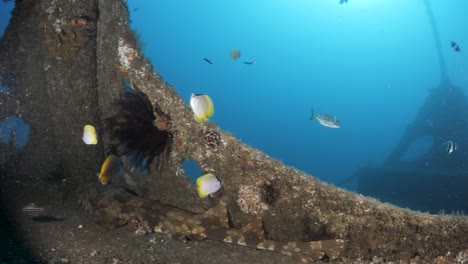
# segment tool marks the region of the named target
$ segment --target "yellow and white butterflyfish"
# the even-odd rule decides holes
[[[116,176],[121,172],[122,168],[122,163],[120,159],[120,158],[115,155],[109,155],[103,163],[101,168],[101,172],[96,174],[101,183],[104,185],[108,184],[111,179]]]
[[[208,95],[202,94],[192,94],[191,96],[190,103],[192,110],[194,113],[195,120],[200,121],[204,121],[206,120],[214,114],[214,107],[213,103],[211,99]]]
[[[221,180],[214,175],[210,173],[207,173],[200,177],[196,181],[198,193],[201,198],[204,198],[219,191],[222,187],[223,184],[222,184]]]
[[[237,49],[233,49],[235,50],[231,51],[230,56],[230,58],[236,61],[236,60],[240,58],[241,55],[241,51]]]
[[[93,145],[97,144],[97,138],[96,129],[91,125],[85,125],[83,130],[83,134],[82,139],[85,144],[89,145]]]

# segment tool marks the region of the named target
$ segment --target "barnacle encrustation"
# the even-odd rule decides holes
[[[214,148],[214,147],[218,146],[221,141],[221,138],[220,133],[214,130],[208,130],[206,131],[202,131],[203,135],[204,138],[207,143],[207,145]]]

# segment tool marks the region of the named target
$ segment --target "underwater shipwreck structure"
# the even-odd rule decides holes
[[[428,15],[436,45],[440,69],[440,82],[437,86],[430,89],[430,93],[419,110],[414,121],[407,127],[399,143],[390,154],[382,167],[367,167],[359,169],[355,176],[358,180],[358,192],[404,207],[408,207],[415,210],[428,211],[434,213],[443,211],[448,212],[468,212],[468,157],[467,153],[468,139],[466,135],[468,128],[468,101],[461,88],[454,85],[449,80],[434,16],[429,1],[425,0]],[[404,155],[417,143],[424,142],[429,145],[426,152],[410,160],[405,160]]]
[[[45,263],[55,256],[80,263],[97,263],[89,258],[97,258],[113,248],[116,255],[106,255],[102,263],[157,263],[152,257],[159,259],[159,263],[225,263],[233,258],[240,263],[297,263],[325,260],[344,263],[359,262],[381,263],[400,260],[417,263],[441,261],[468,261],[468,218],[457,216],[433,215],[406,210],[328,185],[311,176],[289,167],[242,142],[213,123],[195,122],[189,107],[169,84],[165,83],[141,53],[130,26],[127,4],[124,0],[111,1],[17,0],[10,23],[0,42],[0,74],[14,77],[16,85],[9,93],[0,95],[0,121],[11,115],[21,116],[31,127],[30,139],[24,148],[16,149],[13,144],[0,144],[2,223],[2,235],[8,229],[20,230],[21,217],[16,213],[24,204],[24,196],[35,194],[57,202],[57,206],[80,204],[53,228],[65,228],[67,221],[84,221],[90,216],[96,223],[61,230],[60,240],[65,241],[69,235],[73,241],[84,240],[73,249],[57,246],[41,255]],[[103,187],[95,175],[112,146],[124,137],[112,136],[105,128],[105,120],[120,113],[116,105],[125,88],[125,82],[138,89],[147,97],[145,117],[140,121],[145,125],[153,121],[156,136],[164,135],[165,139],[156,140],[158,148],[145,154],[156,157],[148,164],[150,173],[140,176],[128,169],[125,178]],[[182,168],[182,162],[193,159],[204,172],[211,172],[224,181],[224,191],[220,196],[202,200]],[[85,237],[96,224],[114,228],[125,226],[141,235],[127,240],[140,240],[130,251],[126,240],[118,247],[113,237],[94,243]],[[98,144],[91,146],[82,143],[81,134],[85,124],[94,124],[99,134]],[[11,260],[18,256],[4,251],[13,236],[2,236],[1,258]],[[77,256],[70,253],[82,248],[93,243],[99,250]],[[150,248],[156,251],[145,251],[128,260],[131,254],[141,248]],[[175,243],[178,238],[201,240],[201,242]],[[196,253],[184,259],[184,252],[188,250]],[[195,261],[197,256],[206,256],[204,261]],[[165,254],[172,246],[175,253]],[[213,245],[215,251],[202,245]],[[35,231],[30,227],[27,233]]]
[[[465,149],[468,143],[465,135],[468,130],[468,106],[465,94],[458,88],[446,80],[432,91],[419,111],[415,120],[406,129],[401,140],[386,160],[383,167],[367,167],[359,169],[356,173],[358,181],[358,192],[404,207],[408,207],[415,210],[428,211],[434,213],[442,211],[449,212],[468,212],[468,192],[466,187],[468,183],[468,157]],[[431,145],[425,153],[412,160],[403,159],[405,152],[418,141],[427,141]],[[446,142],[453,142],[454,151],[447,150],[448,146]]]

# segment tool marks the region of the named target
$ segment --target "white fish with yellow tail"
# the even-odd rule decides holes
[[[98,178],[103,185],[105,185],[109,183],[112,178],[120,174],[122,170],[123,165],[120,159],[120,158],[115,155],[109,155],[106,159],[102,165],[100,173],[97,173]]]
[[[210,173],[208,173],[198,178],[196,182],[197,186],[198,193],[201,198],[204,198],[219,191],[222,188],[223,184],[219,178],[214,175]]]
[[[192,110],[194,113],[195,120],[200,121],[204,121],[206,120],[214,114],[214,107],[213,103],[211,99],[208,95],[202,94],[192,94],[191,96],[190,103]]]
[[[320,124],[327,127],[332,128],[340,128],[340,122],[335,116],[328,114],[315,114],[313,109],[312,108],[312,113],[310,119],[311,120],[317,119]]]
[[[233,49],[235,50],[231,51],[230,56],[231,59],[235,60],[235,61],[239,59],[241,55],[241,51],[237,49]]]
[[[83,130],[83,134],[82,139],[85,144],[89,145],[93,145],[97,144],[97,138],[96,129],[91,125],[85,125]]]

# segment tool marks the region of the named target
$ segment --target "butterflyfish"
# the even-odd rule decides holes
[[[222,183],[221,180],[214,175],[210,173],[208,173],[198,178],[196,182],[197,186],[198,193],[201,198],[204,198],[219,191],[222,187]]]
[[[202,94],[192,94],[191,96],[190,103],[192,110],[194,113],[195,120],[200,121],[204,121],[206,120],[214,114],[214,107],[213,103],[211,99],[208,95]]]
[[[340,122],[336,117],[336,116],[328,114],[315,114],[313,109],[312,108],[312,113],[310,119],[311,120],[317,119],[318,122],[322,125],[326,127],[333,128],[340,128]]]
[[[120,158],[115,155],[109,155],[106,159],[102,165],[100,173],[96,173],[101,183],[104,185],[108,184],[111,179],[116,176],[121,172],[122,168],[122,163],[120,159]]]
[[[461,52],[461,50],[457,43],[455,41],[451,41],[450,44],[452,48],[453,48],[455,52]]]
[[[93,145],[97,144],[97,137],[95,128],[91,125],[85,125],[83,130],[83,134],[82,139],[85,144],[89,145]]]
[[[241,51],[236,49],[235,48],[232,52],[231,50],[230,57],[231,59],[235,60],[239,59],[241,55]]]

